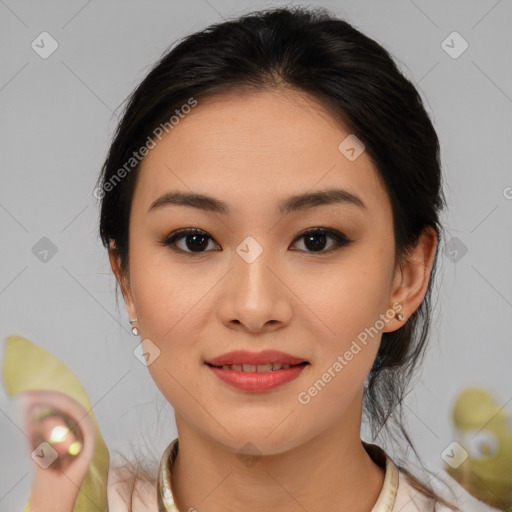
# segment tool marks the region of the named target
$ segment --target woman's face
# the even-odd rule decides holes
[[[351,134],[343,130],[316,101],[294,91],[222,96],[199,103],[144,158],[134,195],[130,217],[129,288],[125,297],[130,315],[135,318],[148,356],[148,368],[156,384],[175,410],[177,422],[237,450],[249,440],[263,453],[280,453],[328,431],[352,429],[359,434],[363,385],[377,353],[382,332],[397,330],[401,324],[393,317],[400,290],[400,272],[395,272],[392,212],[389,198],[367,153],[348,141],[338,147]],[[266,391],[242,390],[224,381],[204,362],[233,350],[258,351],[276,349],[308,362],[293,380]],[[289,198],[337,189],[352,194],[357,200],[296,200],[286,209]],[[163,194],[200,194],[214,199],[197,205],[162,201],[159,206],[150,208]],[[200,230],[199,237],[185,234],[167,246],[161,242],[172,233],[186,228]],[[338,245],[336,237],[318,231],[321,227],[350,242]],[[218,203],[225,205],[225,211],[206,207]]]

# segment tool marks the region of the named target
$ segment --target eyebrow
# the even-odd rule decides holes
[[[367,209],[366,205],[359,197],[348,191],[343,189],[336,188],[321,191],[311,192],[295,195],[288,198],[279,205],[279,210],[281,214],[286,214],[298,211],[303,211],[309,208],[333,204],[340,204],[357,206],[363,209]],[[231,211],[228,204],[223,201],[213,197],[202,194],[182,192],[167,192],[154,201],[148,209],[148,213],[161,208],[167,205],[174,205],[187,206],[210,212],[229,215]]]

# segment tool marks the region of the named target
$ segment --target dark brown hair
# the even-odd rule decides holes
[[[426,228],[433,227],[440,241],[443,234],[438,216],[445,204],[442,188],[439,140],[416,87],[400,71],[387,50],[348,23],[322,8],[312,9],[296,6],[255,12],[210,26],[184,38],[171,49],[167,50],[129,97],[99,178],[96,189],[101,200],[100,235],[105,248],[114,240],[123,273],[128,272],[129,215],[140,162],[132,157],[143,146],[158,137],[158,126],[172,129],[170,120],[193,100],[199,102],[213,95],[287,88],[304,93],[320,101],[339,123],[363,142],[389,195],[392,207],[396,263],[402,264]],[[439,252],[438,243],[427,292],[420,306],[397,331],[383,333],[379,350],[366,382],[363,407],[375,439],[383,427],[392,440],[405,439],[420,460],[404,427],[402,404],[413,374],[424,356],[430,324],[432,284]],[[433,500],[455,508],[435,493],[428,483],[422,483],[411,475],[412,485]]]

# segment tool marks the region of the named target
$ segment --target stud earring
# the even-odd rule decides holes
[[[139,334],[139,332],[136,326],[132,326],[132,327],[131,331],[134,336],[138,336]],[[138,320],[137,318],[133,319],[129,319],[131,325],[132,324]]]
[[[404,316],[401,312],[396,314],[396,318],[400,321],[403,321],[404,320]]]

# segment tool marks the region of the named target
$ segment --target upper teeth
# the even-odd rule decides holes
[[[221,369],[227,370],[231,370],[247,372],[264,372],[273,371],[277,370],[290,368],[290,364],[275,363],[270,364],[259,365],[247,364],[241,364],[223,365]]]

